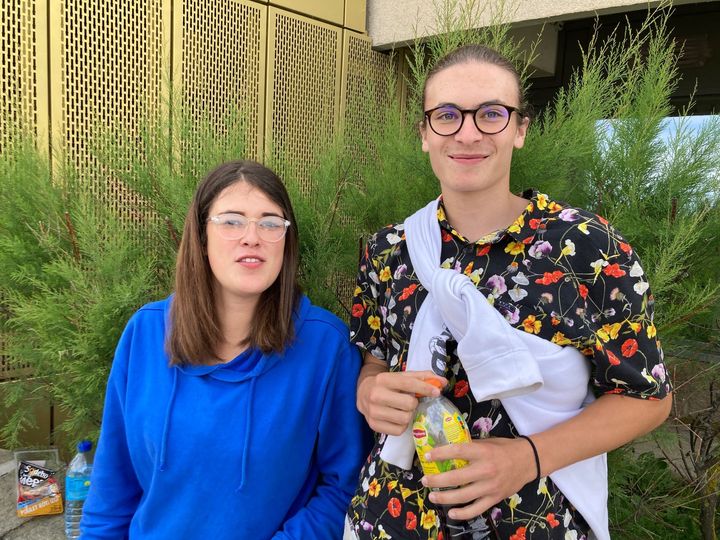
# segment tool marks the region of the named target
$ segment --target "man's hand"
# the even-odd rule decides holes
[[[431,500],[439,504],[467,505],[449,512],[453,519],[468,519],[478,515],[504,499],[510,497],[535,478],[537,473],[532,448],[525,439],[490,438],[461,445],[448,445],[434,449],[429,453],[431,461],[459,458],[469,461],[468,466],[454,471],[424,477],[423,483],[430,488],[447,487],[457,488],[430,494]],[[621,395],[605,394],[583,409],[578,415],[547,430],[532,434],[532,438],[538,451],[542,477],[564,467],[614,449],[653,429],[667,418],[672,402],[672,394],[661,400],[643,400]]]
[[[447,445],[433,449],[429,454],[430,461],[440,461],[450,459],[462,459],[468,462],[467,467],[433,475],[426,475],[422,480],[423,485],[432,488],[456,488],[433,492],[429,496],[431,501],[437,504],[448,505],[466,505],[451,510],[448,515],[453,519],[468,520],[479,515],[493,506],[516,493],[526,484],[537,476],[533,452],[529,443],[523,439],[492,438],[463,444]]]
[[[385,362],[375,358],[366,352],[363,366],[358,380],[357,395],[357,408],[365,417],[370,427],[376,432],[394,435],[400,435],[405,431],[412,421],[418,404],[418,396],[435,396],[440,395],[440,390],[423,380],[433,378],[441,380],[443,385],[447,384],[446,379],[435,374],[431,371],[401,372],[393,373],[388,372]]]

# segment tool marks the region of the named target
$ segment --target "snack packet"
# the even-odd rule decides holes
[[[61,490],[58,480],[58,474],[61,468],[57,449],[48,449],[46,450],[27,450],[14,452],[17,471],[17,507],[16,512],[18,517],[28,517],[63,513]]]

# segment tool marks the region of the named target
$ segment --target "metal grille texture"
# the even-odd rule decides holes
[[[138,196],[124,187],[119,181],[106,177],[106,173],[97,166],[96,154],[107,151],[102,141],[111,141],[113,133],[122,134],[126,140],[139,133],[143,122],[162,108],[163,86],[168,77],[163,65],[163,43],[165,38],[162,0],[146,0],[142,2],[107,0],[62,0],[60,11],[61,65],[51,66],[51,70],[60,70],[60,110],[51,110],[52,117],[60,119],[60,143],[67,158],[76,165],[91,189],[97,189],[100,197],[122,217],[136,220],[144,205]],[[133,152],[134,148],[125,148],[124,152]]]
[[[15,130],[24,129],[35,135],[37,124],[36,13],[34,2],[27,0],[3,0],[0,4],[0,153],[6,151]],[[6,345],[6,341],[0,332],[0,380],[4,380],[18,375],[23,366],[12,365],[9,359],[1,354]],[[0,308],[5,301],[0,294]]]
[[[287,173],[288,163],[293,165],[292,175],[299,180],[304,191],[309,192],[312,188],[309,180],[312,169],[317,165],[317,155],[335,133],[338,120],[341,73],[341,29],[270,7],[269,35],[268,110],[266,122],[270,136],[270,153],[280,160],[280,167],[283,173]]]
[[[264,100],[266,24],[267,8],[256,3],[233,0],[220,0],[213,2],[202,0],[184,0],[182,10],[176,10],[176,17],[180,16],[181,40],[179,50],[181,57],[181,70],[177,84],[182,87],[182,103],[185,115],[197,125],[208,123],[220,134],[239,133],[245,138],[246,158],[262,159]],[[192,155],[202,144],[191,134],[188,141],[190,145],[182,150],[185,155]]]
[[[377,113],[389,104],[395,88],[389,88],[388,83],[394,68],[391,55],[372,51],[371,41],[368,37],[349,30],[343,30],[343,71],[341,103],[341,127],[345,135],[345,152],[353,161],[362,162],[366,157],[365,149],[369,147],[371,142],[370,124],[369,119],[380,117]],[[338,297],[349,311],[349,304],[355,285],[356,276],[335,276],[335,287]],[[364,242],[358,242],[358,259],[359,259]],[[340,219],[347,222],[347,216],[340,215]],[[361,230],[356,230],[357,236],[361,238]]]
[[[0,6],[0,153],[7,147],[11,133],[16,129],[27,129],[32,133],[36,133],[37,120],[36,17],[35,3],[31,0],[2,0]]]
[[[343,128],[352,140],[361,139],[365,144],[369,142],[370,118],[369,111],[381,110],[388,105],[393,96],[394,89],[388,85],[394,73],[394,68],[391,56],[372,50],[370,39],[366,36],[345,30],[344,35],[344,47],[345,55],[342,102],[342,112]],[[347,151],[357,159],[364,157],[356,152],[356,147],[348,146]]]

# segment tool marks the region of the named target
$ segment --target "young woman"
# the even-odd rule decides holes
[[[349,509],[346,538],[389,538],[608,539],[606,453],[657,426],[667,417],[671,406],[670,390],[653,321],[653,301],[644,272],[630,245],[600,216],[562,204],[532,189],[518,196],[509,190],[512,153],[523,146],[529,122],[518,73],[509,61],[487,47],[471,45],[453,51],[434,66],[425,82],[422,146],[440,183],[442,195],[402,223],[382,229],[370,239],[360,266],[351,325],[351,339],[365,352],[358,386],[358,407],[379,437],[364,468]],[[418,397],[438,392],[423,379],[443,377],[445,393],[465,415],[473,437],[472,443],[435,448],[427,457],[432,462],[458,457],[469,462],[463,469],[424,476],[413,453],[411,424]]]
[[[175,295],[143,307],[131,318],[120,340],[109,379],[101,432],[90,489],[81,524],[83,539],[168,538],[338,539],[342,534],[342,521],[366,449],[362,418],[356,410],[353,388],[360,368],[360,357],[347,340],[346,327],[341,321],[300,294],[298,284],[298,230],[288,195],[280,179],[270,170],[252,161],[234,161],[218,166],[199,185],[187,215],[177,261]]]

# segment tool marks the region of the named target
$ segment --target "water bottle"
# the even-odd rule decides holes
[[[464,467],[468,463],[460,459],[453,459],[433,462],[425,460],[425,454],[436,447],[451,444],[469,443],[472,439],[469,429],[462,415],[455,405],[446,398],[442,395],[435,397],[420,397],[414,420],[412,432],[417,454],[424,474],[436,474]],[[449,540],[473,538],[472,533],[466,529],[467,525],[465,522],[453,520],[446,514],[450,507],[445,507],[438,505],[444,537]],[[427,378],[425,382],[442,389],[442,383],[437,379]]]
[[[92,447],[92,443],[86,439],[77,444],[77,452],[69,464],[66,475],[65,531],[67,539],[75,539],[80,537],[80,522],[82,515],[82,509],[89,490],[92,466],[88,461],[88,454]]]

